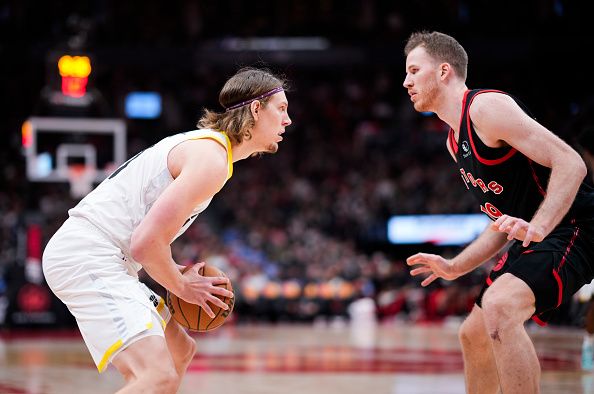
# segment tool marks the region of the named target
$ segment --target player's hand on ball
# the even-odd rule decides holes
[[[503,232],[508,234],[507,239],[510,240],[516,239],[522,241],[524,247],[528,247],[531,242],[539,242],[543,240],[545,236],[545,230],[540,226],[525,221],[525,220],[507,215],[503,215],[491,224],[491,228],[496,231]]]
[[[167,292],[166,299],[167,306],[171,314],[172,319],[183,327],[195,332],[203,332],[216,329],[225,323],[229,318],[234,307],[233,288],[230,281],[223,280],[228,277],[225,273],[215,266],[202,263],[194,265],[182,267],[181,271],[182,275],[189,274],[195,281],[195,283],[201,283],[203,288],[200,292],[203,296],[198,303],[189,302],[170,291]],[[204,285],[204,278],[215,279],[210,283],[227,291],[213,291]],[[208,295],[213,295],[225,304],[221,307],[220,303],[213,301]],[[212,311],[214,315],[213,317],[206,311]],[[196,270],[198,275],[196,277],[196,272],[189,272],[192,269]],[[196,299],[194,290],[193,294]]]
[[[456,279],[459,275],[455,271],[451,261],[444,258],[438,255],[423,253],[418,253],[406,259],[409,266],[419,266],[411,270],[410,273],[413,276],[424,274],[428,274],[430,275],[421,282],[422,287],[427,286],[438,278],[442,278],[448,280]]]
[[[215,295],[231,298],[235,295],[230,291],[222,287],[217,287],[217,285],[225,284],[229,284],[229,279],[226,277],[207,277],[200,275],[199,270],[206,264],[203,262],[196,264],[184,273],[183,277],[184,283],[181,292],[178,296],[189,303],[199,305],[210,318],[214,318],[215,314],[207,302],[228,311],[229,306]]]

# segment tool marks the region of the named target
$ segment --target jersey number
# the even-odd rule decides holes
[[[498,209],[492,204],[488,202],[483,205],[480,206],[481,211],[485,213],[490,217],[495,220],[501,216],[502,216],[502,212]]]

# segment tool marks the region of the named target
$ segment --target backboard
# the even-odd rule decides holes
[[[36,117],[31,117],[23,125],[22,132],[23,152],[26,158],[27,179],[34,182],[69,182],[69,170],[74,166],[83,166],[91,169],[94,173],[93,183],[99,183],[126,160],[126,127],[125,122],[119,119]]]

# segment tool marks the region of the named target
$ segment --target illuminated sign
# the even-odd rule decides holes
[[[86,93],[88,78],[92,70],[90,58],[86,56],[77,56],[63,55],[58,62],[58,68],[62,81],[61,88],[64,95],[76,98],[83,97]]]
[[[427,243],[437,245],[464,245],[474,240],[491,222],[487,215],[481,214],[449,214],[445,215],[399,215],[393,216],[388,220],[387,227],[387,233],[389,242],[393,244],[418,244]]]
[[[28,148],[31,146],[32,140],[32,129],[31,122],[29,121],[25,121],[22,126],[22,145],[24,148]]]
[[[141,119],[153,119],[157,118],[161,115],[162,107],[162,99],[160,94],[156,92],[131,92],[126,96],[125,105],[125,113],[128,118]]]

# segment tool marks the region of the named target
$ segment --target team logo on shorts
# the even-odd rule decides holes
[[[154,307],[158,307],[159,303],[159,301],[155,295],[151,295],[149,298],[149,300],[153,303]]]

